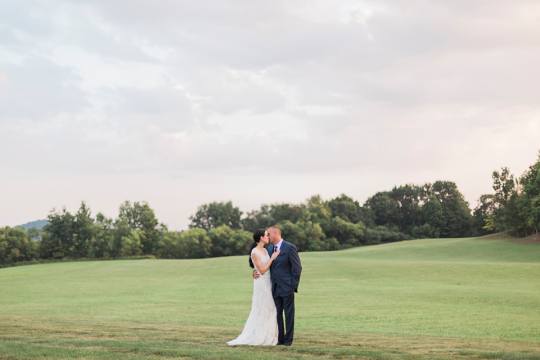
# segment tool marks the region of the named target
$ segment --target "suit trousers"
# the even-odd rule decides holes
[[[278,334],[278,344],[291,345],[293,341],[294,329],[295,306],[294,303],[294,292],[287,293],[276,291],[273,296],[277,312]],[[283,313],[285,313],[286,329],[286,335],[284,329]],[[281,290],[282,289],[278,286],[276,290]]]

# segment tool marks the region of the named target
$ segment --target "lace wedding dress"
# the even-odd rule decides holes
[[[254,280],[254,289],[252,301],[252,308],[243,330],[241,334],[234,340],[227,342],[228,345],[276,345],[278,340],[277,313],[271,290],[271,285],[270,270],[267,270],[265,274]],[[263,254],[256,249],[252,249],[252,255],[255,251],[259,256],[263,267],[270,259],[268,253],[265,249]]]

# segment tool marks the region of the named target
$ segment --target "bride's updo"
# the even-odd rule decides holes
[[[249,264],[251,268],[255,268],[251,258],[251,253],[254,248],[259,244],[261,237],[264,237],[266,232],[266,230],[264,229],[257,229],[253,234],[254,243],[252,245],[248,255],[249,255]]]

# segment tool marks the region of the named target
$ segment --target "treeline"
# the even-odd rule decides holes
[[[317,195],[300,204],[283,204],[262,205],[260,209],[249,212],[246,216],[242,218],[242,212],[230,202],[224,203],[216,202],[200,206],[196,214],[190,217],[191,222],[189,231],[196,229],[204,230],[209,234],[218,229],[233,231],[247,231],[249,235],[256,229],[279,225],[283,238],[296,245],[299,251],[320,251],[344,249],[354,246],[373,244],[413,239],[403,233],[383,226],[368,227],[364,221],[364,210],[358,202],[345,195],[336,198],[325,202]]]
[[[493,172],[493,186],[495,193],[480,196],[476,209],[472,211],[454,182],[438,181],[421,185],[408,184],[374,194],[362,204],[344,194],[331,200],[323,200],[318,194],[299,204],[286,203],[266,205],[245,214],[230,202],[217,202],[201,205],[190,219],[189,231],[169,231],[166,226],[158,221],[153,210],[146,202],[122,203],[116,220],[99,213],[94,218],[84,201],[75,215],[65,210],[51,212],[43,229],[0,228],[0,266],[22,261],[70,259],[106,259],[150,255],[159,258],[173,259],[214,257],[246,254],[251,246],[253,230],[277,224],[282,230],[283,238],[295,244],[299,251],[323,251],[345,249],[350,247],[424,238],[445,238],[479,236],[502,231],[518,236],[537,235],[540,225],[540,155],[538,161],[519,177],[515,178],[507,168]]]
[[[252,241],[251,233],[241,230],[233,230],[225,226],[208,231],[196,228],[181,232],[169,231],[166,226],[158,221],[152,208],[145,202],[132,204],[127,201],[120,206],[118,218],[114,219],[105,217],[102,213],[98,213],[94,218],[88,206],[83,201],[77,213],[72,214],[64,208],[60,211],[52,210],[47,219],[48,223],[41,229],[31,228],[26,231],[22,228],[0,228],[0,266],[19,262],[41,260],[79,259],[107,259],[151,255],[157,258],[172,258],[176,259],[234,255],[247,253]]]
[[[244,229],[251,232],[259,228],[267,228],[275,223],[281,228],[283,238],[295,244],[300,251],[320,251],[346,249],[350,247],[424,238],[455,237],[476,236],[483,230],[476,226],[471,210],[455,183],[447,181],[438,181],[419,186],[412,184],[396,187],[389,191],[379,192],[367,199],[363,206],[357,201],[343,194],[337,198],[325,201],[317,195],[300,204],[284,204],[262,205],[260,209],[252,211],[242,218],[242,212],[230,203],[212,203],[201,206],[191,218],[190,229],[200,228],[207,231],[224,226],[236,230]]]
[[[326,201],[317,195],[300,204],[283,204],[262,205],[260,209],[252,211],[243,216],[243,212],[231,202],[216,202],[200,206],[190,220],[189,230],[180,232],[169,231],[166,226],[158,221],[152,208],[146,203],[126,202],[121,205],[117,219],[108,218],[99,212],[94,218],[89,208],[83,201],[77,213],[72,214],[65,209],[51,212],[43,229],[30,228],[26,232],[21,228],[0,228],[0,264],[37,260],[84,259],[106,259],[149,255],[159,258],[173,259],[214,257],[246,254],[252,242],[252,231],[276,224],[282,228],[282,237],[295,244],[300,251],[323,251],[344,249],[356,246],[369,245],[421,238],[469,236],[472,232],[472,218],[468,205],[454,183],[439,181],[433,184],[400,186],[385,192],[380,192],[371,197],[361,206],[358,201],[344,195]]]

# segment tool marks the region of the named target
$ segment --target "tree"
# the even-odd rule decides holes
[[[209,238],[205,229],[197,228],[192,228],[187,231],[182,232],[180,235],[179,250],[178,248],[177,253],[182,255],[183,258],[205,258],[210,256],[211,254],[212,243],[210,238]]]
[[[395,226],[398,228],[397,224],[399,223],[399,216],[398,207],[395,202],[390,196],[390,192],[379,192],[374,195],[366,200],[364,207],[373,213],[375,225],[391,227]]]
[[[130,234],[126,236],[122,236],[121,241],[121,249],[120,256],[136,256],[142,254],[142,249],[141,238],[144,238],[144,230],[131,230]]]
[[[162,258],[169,259],[178,259],[183,258],[183,254],[179,252],[181,250],[180,241],[180,234],[175,231],[169,231],[163,234],[164,244],[162,252]]]
[[[340,245],[340,248],[348,248],[354,246],[364,245],[368,243],[368,237],[366,233],[367,229],[362,222],[355,224],[348,222],[344,220],[339,217],[334,217],[332,220],[334,227],[336,238]]]
[[[529,167],[529,168],[521,177],[520,182],[522,189],[521,193],[517,202],[520,215],[522,218],[524,225],[535,230],[538,236],[538,229],[540,226],[540,152],[536,163]]]
[[[319,224],[327,238],[330,238],[334,235],[331,235],[333,230],[332,219],[333,213],[328,202],[323,201],[320,195],[316,195],[306,200],[307,210],[310,214],[310,218],[313,223]]]
[[[281,203],[283,204],[262,205],[260,209],[249,212],[246,217],[242,221],[242,223],[244,230],[253,232],[257,229],[265,229],[284,221],[289,221],[293,223],[296,223],[306,208],[306,205],[302,204],[295,204]]]
[[[419,226],[418,226],[412,229],[411,234],[415,239],[430,239],[439,238],[440,234],[440,230],[432,226],[428,223],[423,224],[425,225]]]
[[[373,229],[366,229],[367,237],[368,244],[376,244],[394,242],[406,240],[410,240],[410,237],[400,232],[392,231],[383,226],[378,226]]]
[[[271,205],[270,212],[272,223],[271,225],[274,225],[280,222],[287,220],[296,223],[303,213],[307,206],[303,204],[293,204],[283,203],[281,204],[275,204]]]
[[[91,212],[84,201],[82,201],[79,211],[75,214],[75,218],[72,227],[73,236],[72,239],[72,243],[69,249],[69,256],[73,258],[87,257],[90,244],[94,235],[94,220],[91,216]]]
[[[317,216],[308,210],[304,210],[301,217],[294,223],[289,220],[285,220],[277,224],[280,227],[283,239],[296,245],[298,251],[316,251],[337,250],[339,246],[335,238],[327,238],[320,225],[313,220],[317,219]]]
[[[193,228],[201,228],[209,231],[210,229],[218,227],[222,225],[226,225],[233,229],[241,229],[241,215],[243,214],[238,207],[234,207],[231,201],[227,202],[215,202],[199,206],[195,215],[190,216],[191,223],[188,227]]]
[[[435,195],[432,195],[429,200],[423,206],[421,211],[425,222],[422,226],[417,228],[416,232],[410,232],[416,238],[439,238],[441,231],[446,227],[446,223],[445,212],[441,203]]]
[[[30,240],[37,241],[41,241],[43,231],[40,227],[40,229],[38,229],[35,227],[30,227],[26,232],[29,239]]]
[[[328,206],[331,211],[333,217],[337,216],[344,220],[348,222],[355,223],[362,221],[362,210],[359,202],[352,199],[344,194],[342,194],[334,199],[333,199],[328,202]]]
[[[222,225],[208,231],[208,235],[211,240],[212,244],[212,249],[211,256],[215,257],[224,256],[236,255],[233,237],[235,235],[235,231],[226,225]],[[253,242],[253,238],[251,236],[251,243]]]
[[[126,247],[124,238],[129,238],[132,234],[133,229],[129,226],[127,219],[123,217],[120,217],[115,220],[113,225],[114,231],[112,231],[113,235],[113,243],[111,251],[112,256],[115,257],[128,256],[131,254],[131,250],[128,251],[129,255],[125,252]],[[140,235],[141,234],[137,233],[138,239],[138,247],[141,252],[137,251],[137,255],[142,253],[142,247],[140,243]],[[97,221],[101,223],[99,214],[97,215]]]
[[[92,227],[94,227],[88,250],[88,258],[105,258],[123,256],[115,243],[115,238],[113,226],[113,220],[105,217],[102,213],[97,213],[96,220]]]
[[[300,251],[315,251],[336,250],[331,248],[332,242],[326,241],[326,237],[320,225],[315,220],[319,218],[308,210],[304,210],[302,215],[296,223],[297,232],[295,235],[296,239],[294,240],[298,243],[297,248]]]
[[[406,185],[393,188],[388,194],[389,197],[394,200],[397,211],[398,228],[400,232],[402,231],[407,232],[416,225],[421,222],[420,213],[421,215],[421,208],[420,204],[421,200],[421,195],[423,192],[422,188],[413,184],[406,184]]]
[[[505,167],[501,169],[501,172],[494,171],[492,175],[493,181],[493,188],[495,191],[495,198],[499,205],[500,212],[502,212],[502,220],[506,235],[508,232],[507,220],[508,214],[508,209],[509,201],[515,188],[514,177],[509,173],[509,169]]]
[[[471,232],[472,217],[468,202],[465,201],[464,197],[459,191],[455,183],[448,181],[436,181],[434,184],[424,184],[424,193],[427,198],[431,198],[435,196],[442,206],[443,211],[444,225],[440,229],[440,236],[443,238],[450,238],[470,236]]]
[[[253,232],[258,229],[266,229],[275,224],[271,214],[271,205],[262,205],[260,210],[254,210],[248,213],[247,214],[246,218],[242,219],[242,225],[244,230],[248,231]]]
[[[248,253],[251,246],[253,242],[253,233],[242,230],[237,230],[232,237],[232,242],[230,246],[234,255],[244,255]]]
[[[61,213],[53,209],[48,216],[48,224],[43,227],[44,234],[40,246],[40,256],[44,259],[60,259],[69,256],[70,250],[73,243],[73,225],[75,221],[75,217],[68,212],[63,208]]]
[[[37,258],[38,252],[38,246],[33,240],[28,240],[27,235],[23,228],[16,228],[7,227],[3,228],[0,228],[0,264],[3,265],[21,261],[29,261]]]
[[[485,194],[480,196],[478,200],[478,204],[474,210],[473,215],[474,228],[479,236],[485,235],[493,233],[495,231],[485,228],[487,217],[493,214],[497,211],[498,205],[493,194]]]
[[[156,217],[153,209],[151,209],[147,202],[136,202],[132,205],[128,200],[120,206],[119,215],[120,218],[124,218],[132,230],[140,230],[144,231],[139,234],[143,253],[153,255],[159,257],[163,246],[163,242],[162,231],[166,231],[165,225],[161,224],[161,229],[158,228],[159,222]]]

